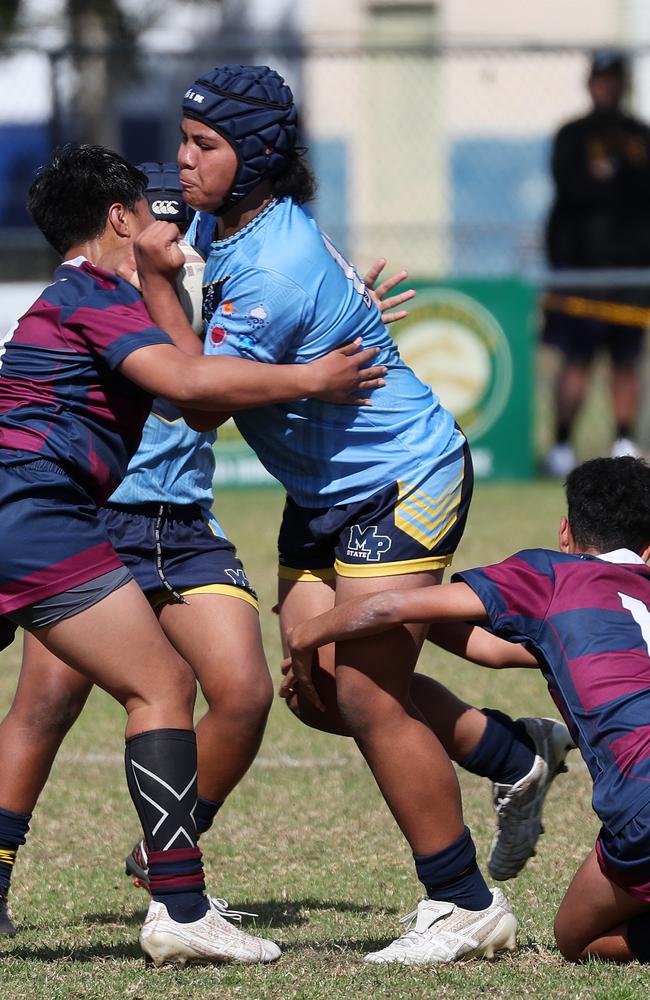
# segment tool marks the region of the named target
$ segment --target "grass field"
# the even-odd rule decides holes
[[[122,712],[105,695],[95,692],[80,722],[65,743],[33,821],[31,838],[20,854],[14,877],[13,912],[20,931],[14,940],[1,941],[0,1000],[150,998],[177,1000],[292,998],[339,1000],[346,998],[589,998],[593,1000],[630,1000],[650,995],[650,974],[638,966],[618,968],[595,963],[573,968],[562,961],[553,946],[551,918],[572,872],[593,843],[598,826],[590,808],[590,788],[586,770],[574,753],[570,772],[559,779],[548,798],[546,828],[537,857],[507,890],[520,920],[520,948],[513,956],[499,961],[425,970],[364,966],[361,956],[399,933],[398,917],[413,908],[420,894],[409,852],[351,742],[302,729],[278,701],[258,760],[202,842],[211,892],[258,914],[257,929],[283,945],[284,957],[271,968],[239,967],[149,970],[143,963],[136,939],[147,901],[123,875],[122,860],[137,834],[136,817],[126,793],[122,759]],[[522,546],[555,544],[556,524],[563,507],[560,488],[551,482],[526,485],[479,485],[466,538],[455,562],[458,567],[493,561]],[[275,534],[283,500],[279,491],[226,492],[217,510],[261,595],[265,642],[272,670],[277,674],[279,648],[271,609],[275,585]],[[427,649],[421,664],[478,705],[493,704],[516,714],[550,714],[553,707],[536,672],[497,674]],[[487,783],[462,775],[465,809],[483,861],[490,841],[492,820]],[[19,643],[3,655],[0,691],[3,706],[9,705],[15,683],[20,650]]]

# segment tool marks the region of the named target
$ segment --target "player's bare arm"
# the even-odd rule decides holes
[[[374,635],[407,623],[422,623],[448,620],[481,622],[488,620],[485,607],[472,589],[463,582],[427,587],[417,590],[380,592],[340,604],[324,614],[299,624],[287,636],[293,674],[303,692],[320,710],[324,708],[312,682],[311,674],[314,651],[319,647],[331,643]]]
[[[426,638],[436,645],[468,661],[478,665],[496,669],[521,667],[538,668],[539,664],[534,656],[522,644],[511,642],[494,635],[481,626],[466,622],[457,621],[453,622],[439,622],[431,626]]]
[[[384,384],[385,366],[364,367],[378,353],[376,348],[360,349],[360,341],[356,341],[309,364],[269,366],[265,364],[232,357],[191,357],[170,344],[150,345],[133,352],[118,366],[122,374],[153,394],[169,399],[182,407],[209,411],[218,410],[228,412],[309,397],[315,397],[339,404],[363,405],[370,401],[358,395]]]

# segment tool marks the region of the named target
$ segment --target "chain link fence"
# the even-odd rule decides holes
[[[542,266],[542,232],[550,198],[548,162],[550,138],[560,123],[587,110],[587,54],[579,49],[442,47],[380,44],[362,48],[279,46],[241,40],[222,50],[124,53],[66,49],[54,52],[23,47],[0,54],[0,225],[15,244],[34,240],[24,208],[25,192],[34,168],[45,159],[53,144],[67,140],[103,141],[135,161],[176,157],[180,95],[202,69],[226,61],[266,62],[278,68],[290,81],[300,105],[305,136],[320,184],[315,213],[332,238],[363,265],[379,253],[421,275],[497,275],[532,272]],[[647,78],[650,52],[631,53],[635,79]]]

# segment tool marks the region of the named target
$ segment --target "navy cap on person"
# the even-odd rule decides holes
[[[626,55],[622,50],[612,47],[604,47],[595,50],[591,55],[590,77],[603,73],[615,73],[621,76],[626,76],[628,67]]]
[[[277,176],[286,168],[295,149],[297,138],[297,112],[290,89],[278,73],[266,66],[227,65],[204,72],[185,93],[182,106],[183,116],[201,121],[226,139],[237,154],[238,167],[234,182],[227,196],[217,210],[220,214],[240,201],[265,178]]]

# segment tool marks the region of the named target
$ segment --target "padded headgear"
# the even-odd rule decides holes
[[[146,162],[138,165],[138,169],[148,176],[148,186],[144,193],[152,213],[157,220],[175,223],[183,233],[188,228],[195,213],[183,200],[180,182],[178,165],[174,162],[161,163],[157,162]]]
[[[295,148],[297,133],[297,113],[291,90],[277,72],[265,66],[228,65],[205,72],[185,93],[182,108],[184,117],[195,119],[205,124],[225,138],[237,154],[238,168],[233,185],[217,211],[221,213],[241,200],[265,178],[271,178],[282,172]]]

